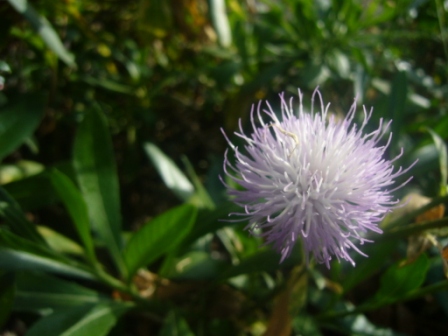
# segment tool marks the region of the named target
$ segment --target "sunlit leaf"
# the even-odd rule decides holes
[[[10,73],[11,71],[10,66],[8,65],[9,64],[3,61],[0,61],[0,72],[6,72]]]
[[[229,47],[232,41],[232,37],[228,19],[226,11],[226,5],[225,0],[212,0],[209,2],[210,8],[210,13],[213,25],[217,33],[218,39],[220,43],[223,47]]]
[[[16,201],[25,210],[32,210],[41,208],[55,203],[58,201],[58,197],[55,192],[46,170],[41,173],[30,176],[17,181],[12,182],[2,186]],[[74,177],[72,162],[63,162],[55,165],[58,170],[71,177]],[[46,190],[43,194],[42,190]]]
[[[365,315],[359,314],[354,315],[345,317],[342,321],[342,327],[340,327],[344,333],[348,333],[351,335],[355,335],[384,336],[405,336],[401,333],[397,333],[389,328],[384,328],[380,327],[369,321]]]
[[[111,140],[105,118],[97,108],[93,108],[85,114],[84,119],[80,125],[76,136],[74,148],[74,164],[78,182],[89,216],[89,221],[107,247],[117,267],[122,274],[126,275],[126,269],[122,258],[121,249],[122,244],[121,237],[121,217],[118,179]],[[82,232],[83,239],[87,239],[85,218],[81,218],[77,224]],[[79,195],[70,195],[78,200],[78,207],[84,205],[79,205]]]
[[[4,184],[23,179],[27,177],[35,175],[42,172],[44,170],[44,166],[42,164],[32,161],[22,160],[14,164],[5,164],[0,166],[0,184]]]
[[[66,257],[42,245],[28,240],[14,234],[8,230],[0,229],[0,269],[11,271],[24,270],[41,271],[45,271],[53,273],[64,274],[84,278],[92,279],[94,278],[90,272],[86,271],[83,265],[73,261]]]
[[[74,59],[74,56],[67,51],[56,32],[46,18],[40,15],[34,8],[27,0],[7,0],[14,8],[26,18],[41,37],[48,47],[64,62],[68,65],[73,67],[76,66]]]
[[[69,238],[48,227],[44,226],[37,226],[38,231],[47,243],[49,247],[53,250],[58,253],[78,255],[84,255],[84,248]]]
[[[144,146],[145,151],[157,170],[159,174],[162,178],[167,187],[177,195],[181,200],[186,201],[194,194],[194,187],[188,179],[180,170],[171,159],[164,154],[158,147],[151,143],[145,143]]]
[[[0,247],[0,268],[10,271],[28,270],[31,271],[42,271],[87,279],[94,279],[95,277],[91,274],[77,267],[66,264],[54,259],[44,257],[27,252],[14,250],[6,248]]]
[[[130,276],[136,272],[138,268],[148,265],[162,255],[176,247],[184,238],[191,229],[195,221],[197,213],[197,209],[193,205],[186,204],[172,209],[160,215],[144,225],[136,232],[132,235],[126,247],[124,257],[130,271]]]
[[[44,335],[51,336],[80,336],[91,335],[100,336],[107,335],[109,331],[118,321],[121,316],[127,311],[133,307],[132,303],[116,302],[111,301],[95,304],[84,305],[58,311],[50,315],[43,317],[32,326],[27,333],[27,336],[40,336]]]

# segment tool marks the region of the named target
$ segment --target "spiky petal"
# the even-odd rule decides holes
[[[391,141],[391,133],[385,145],[381,145],[380,141],[388,131],[390,121],[384,125],[382,118],[376,131],[366,134],[364,129],[373,112],[363,108],[365,121],[358,127],[353,121],[356,110],[356,100],[343,120],[328,113],[329,105],[324,105],[320,92],[316,89],[312,97],[311,113],[303,112],[302,95],[299,89],[299,109],[297,114],[293,113],[293,98],[287,101],[281,93],[281,119],[277,116],[267,101],[265,110],[261,102],[251,110],[252,135],[245,135],[240,122],[240,131],[235,134],[246,142],[243,152],[233,145],[223,131],[235,157],[235,165],[230,164],[226,150],[224,165],[225,174],[243,188],[235,189],[228,186],[228,193],[238,205],[244,208],[244,212],[235,214],[249,220],[248,229],[253,233],[261,236],[281,254],[281,261],[289,256],[294,245],[301,239],[308,260],[309,254],[313,254],[317,262],[328,265],[333,256],[350,261],[355,265],[347,250],[352,249],[364,255],[357,247],[367,241],[365,234],[369,231],[383,233],[378,224],[398,202],[391,194],[395,179],[411,168],[394,170],[393,163],[401,154],[392,160],[385,159],[384,154]],[[314,98],[319,97],[319,111],[314,112]],[[262,114],[268,117],[266,121]]]

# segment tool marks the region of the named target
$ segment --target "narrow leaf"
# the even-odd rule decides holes
[[[93,277],[84,265],[71,260],[66,257],[51,250],[45,246],[20,237],[4,229],[0,229],[0,269],[4,269],[10,271],[22,270],[45,271],[62,274],[67,274],[79,277],[92,279]]]
[[[448,174],[447,169],[448,159],[447,148],[445,143],[443,139],[436,133],[432,129],[426,128],[432,137],[436,147],[436,149],[439,155],[439,161],[441,178],[440,185],[440,196],[445,196],[447,193],[447,182]]]
[[[232,39],[231,31],[226,11],[226,7],[225,0],[210,0],[209,3],[210,12],[213,26],[217,34],[220,45],[224,47],[228,47],[231,45]]]
[[[429,268],[429,261],[426,254],[422,254],[417,260],[410,264],[403,266],[401,266],[397,263],[391,266],[381,278],[380,283],[380,288],[371,301],[365,305],[383,305],[387,303],[392,303],[404,297],[421,286],[426,278],[426,274]]]
[[[68,237],[61,234],[48,227],[44,226],[37,226],[38,231],[45,240],[48,245],[50,249],[57,253],[76,255],[80,256],[84,256],[85,252],[82,246],[81,246]]]
[[[92,239],[90,232],[90,226],[87,208],[82,195],[71,180],[65,175],[57,170],[53,170],[50,176],[53,187],[58,194],[65,207],[69,213],[79,236],[85,248],[90,261],[94,262],[96,258],[95,257]]]
[[[63,280],[47,274],[32,272],[21,272],[17,274],[16,288],[17,286],[14,305],[14,309],[21,311],[38,312],[47,309],[57,309],[96,303],[102,300],[106,300],[106,297],[103,297],[97,292],[69,281]]]
[[[196,191],[193,197],[193,202],[191,202],[199,207],[203,207],[211,210],[215,209],[215,205],[213,201],[194,170],[193,166],[187,158],[188,157],[183,157],[182,160],[186,168],[188,174],[194,185]]]
[[[15,10],[22,14],[26,18],[41,37],[47,46],[65,63],[70,66],[75,67],[74,56],[68,52],[62,43],[59,37],[51,25],[46,18],[38,14],[31,4],[26,0],[7,0]]]
[[[148,156],[151,160],[165,184],[170,190],[178,196],[180,200],[184,201],[188,201],[190,197],[194,195],[194,188],[188,179],[175,164],[172,160],[163,153],[158,147],[151,143],[145,143],[144,148]]]
[[[51,181],[48,177],[47,171],[42,172],[42,173],[9,183],[2,187],[21,205],[22,209],[27,210],[39,209],[57,202],[58,198],[52,186]],[[62,162],[56,165],[57,169],[69,177],[74,177],[73,168],[73,164],[70,162]],[[45,189],[45,193],[41,192]]]
[[[35,225],[28,220],[18,204],[16,203],[4,189],[0,187],[0,216],[4,218],[12,232],[16,233],[22,237],[34,242],[46,245],[44,240],[37,231]]]
[[[118,269],[122,275],[127,274],[121,253],[121,219],[120,210],[119,187],[112,145],[105,118],[98,109],[94,108],[87,113],[79,128],[75,141],[74,152],[74,164],[78,182],[88,211],[90,222],[107,247]]]
[[[22,251],[18,251],[0,247],[0,268],[5,270],[12,271],[26,270],[37,271],[42,271],[87,279],[93,279],[92,274],[73,266],[65,264],[60,261]]]
[[[197,209],[193,205],[186,204],[170,210],[157,217],[143,226],[140,230],[133,234],[125,250],[125,260],[128,266],[131,276],[141,267],[149,264],[165,253],[176,247],[181,242],[191,229],[195,221],[197,213]]]
[[[0,160],[1,160],[16,149],[29,137],[30,137],[37,127],[43,115],[44,110],[43,95],[23,95],[21,100],[14,104],[7,105],[1,109],[0,118]]]
[[[101,303],[94,305],[89,305],[58,311],[41,319],[31,327],[26,336],[39,336],[43,335],[50,336],[80,336],[91,335],[100,336],[107,335],[109,331],[117,322],[124,313],[133,307],[132,303],[116,302],[111,301],[106,303]]]

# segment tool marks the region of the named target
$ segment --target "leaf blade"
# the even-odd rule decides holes
[[[74,152],[74,165],[78,183],[88,211],[90,221],[93,227],[98,233],[106,245],[119,271],[124,277],[127,272],[121,252],[121,222],[119,192],[119,187],[112,145],[105,118],[98,109],[94,108],[85,115],[85,119],[81,122],[75,139]]]
[[[41,16],[27,0],[7,0],[15,10],[21,14],[26,18],[41,37],[45,43],[63,62],[72,67],[76,67],[73,55],[67,51],[56,32],[52,26],[45,17]]]
[[[50,275],[42,273],[30,272],[19,272],[17,275],[17,287],[14,304],[14,309],[20,311],[38,312],[47,309],[57,309],[89,304],[97,303],[102,300],[106,300],[106,297],[103,297],[97,292],[82,286],[74,282],[66,281]]]
[[[45,241],[42,237],[38,232],[35,225],[28,220],[18,204],[15,201],[1,186],[0,188],[0,216],[4,218],[8,223],[11,230],[13,232],[36,243],[46,245]]]
[[[92,238],[90,232],[90,225],[87,207],[81,194],[72,181],[65,175],[57,170],[53,170],[50,175],[51,182],[53,187],[58,194],[69,214],[74,224],[78,234],[85,248],[90,261],[93,262],[96,260]]]
[[[29,330],[27,335],[32,336],[36,335],[61,336],[75,336],[92,335],[101,336],[106,335],[124,313],[133,307],[133,304],[129,303],[108,301],[110,302],[100,303],[93,305],[87,305],[74,307],[68,310],[62,310],[45,317],[36,322]]]
[[[139,231],[135,232],[129,241],[124,252],[124,257],[130,271],[130,277],[138,268],[150,263],[180,243],[191,229],[195,221],[197,214],[197,210],[193,205],[185,204],[170,210],[159,216],[143,226]]]
[[[144,144],[144,149],[146,153],[154,165],[165,184],[180,200],[184,201],[188,201],[190,197],[194,196],[194,187],[188,179],[169,157],[164,154],[158,147],[151,143],[148,142]]]
[[[36,129],[44,113],[44,103],[43,98],[44,97],[30,94],[22,96],[22,98],[19,102],[8,105],[2,109],[2,113],[0,113],[0,161],[22,144]]]
[[[20,237],[9,231],[4,229],[0,229],[0,269],[4,269],[10,271],[26,270],[39,271],[43,271],[89,279],[96,279],[87,267],[53,251],[45,246]]]

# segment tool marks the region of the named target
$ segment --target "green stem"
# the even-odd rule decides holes
[[[448,217],[426,222],[421,223],[413,224],[403,227],[397,227],[390,230],[384,232],[384,234],[378,237],[375,241],[383,241],[394,240],[398,238],[404,238],[420,233],[424,231],[435,229],[439,229],[448,226]]]
[[[438,197],[434,198],[431,202],[426,205],[411,212],[390,223],[385,225],[384,229],[388,229],[387,230],[402,226],[407,224],[413,221],[414,218],[421,214],[422,214],[436,206],[440,204],[448,202],[448,195],[446,196]]]

